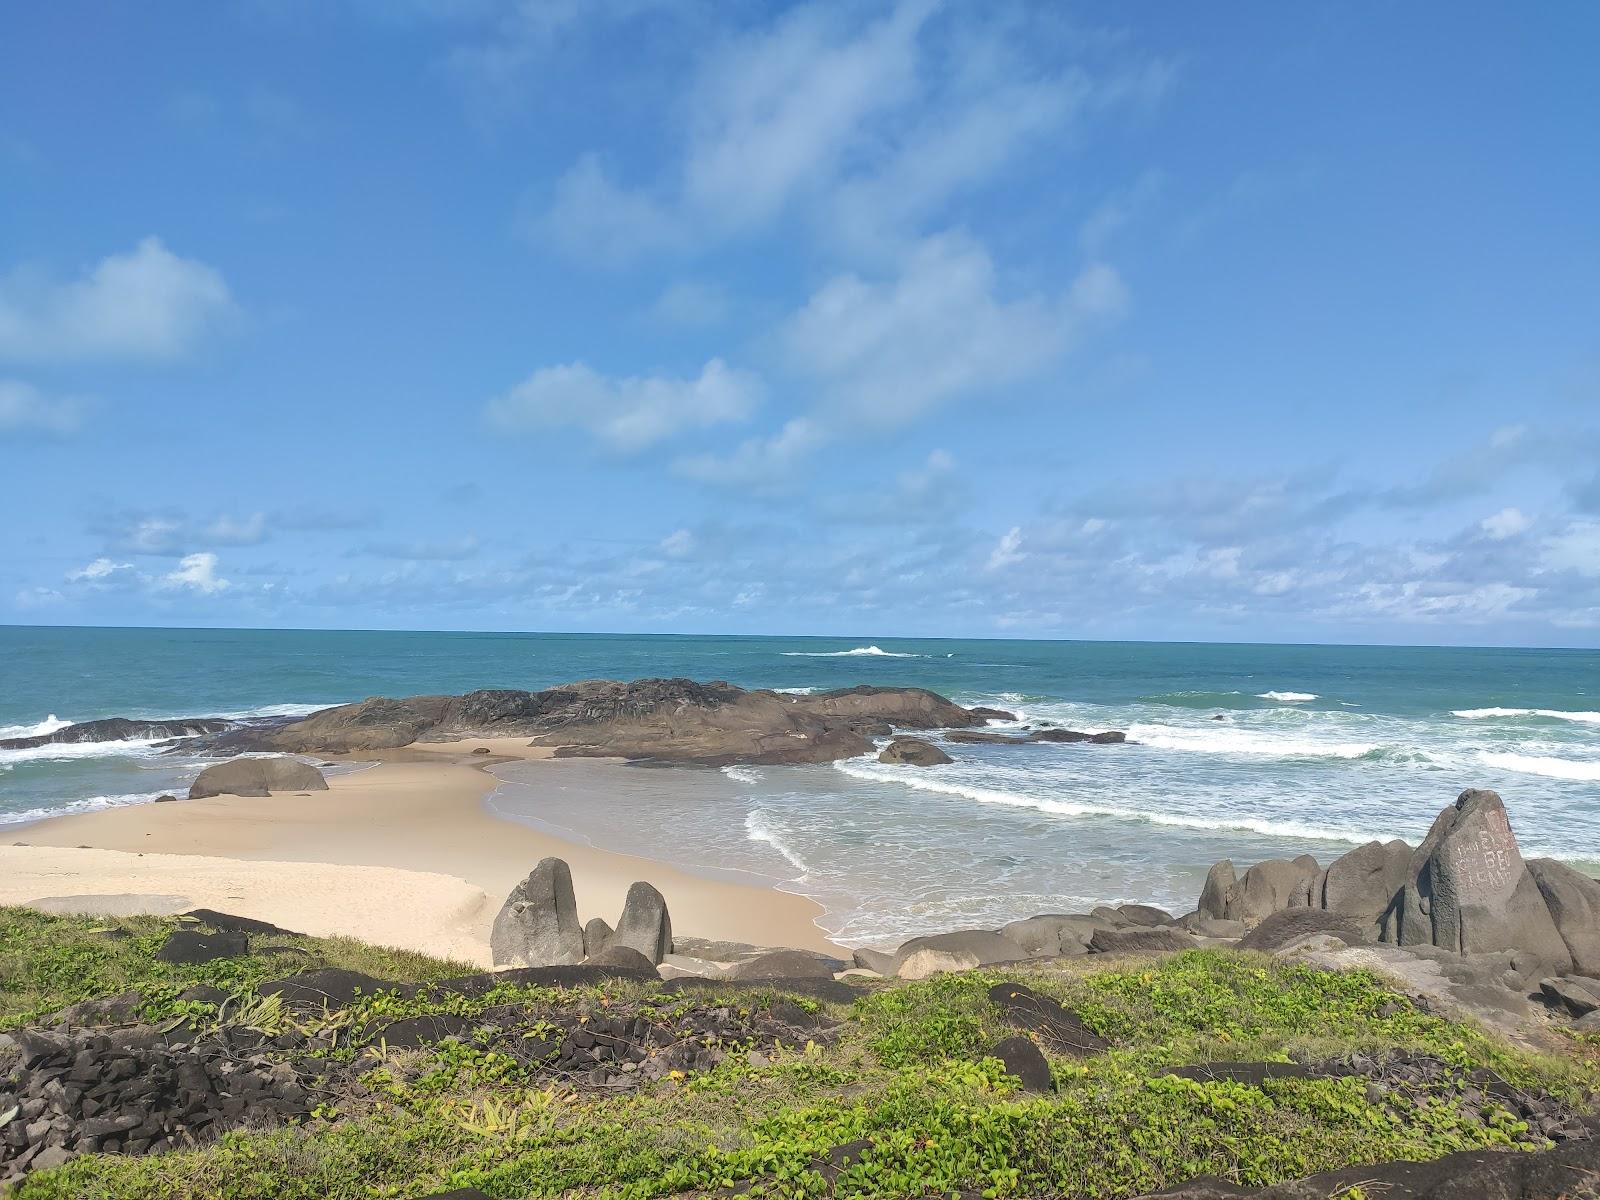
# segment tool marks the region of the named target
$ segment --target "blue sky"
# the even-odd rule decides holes
[[[1230,5],[537,3],[258,0],[219,5],[14,4],[0,26],[0,622],[1089,637],[1600,645],[1600,98],[1592,63],[1600,10],[1589,4]]]

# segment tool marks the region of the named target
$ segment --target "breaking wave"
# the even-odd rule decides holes
[[[40,808],[33,808],[11,812],[0,810],[0,826],[24,823],[75,813],[89,812],[153,802],[160,793],[151,792],[121,795],[95,796]]]
[[[1317,694],[1301,692],[1272,690],[1262,693],[1256,694],[1256,698],[1270,700],[1281,703],[1301,703],[1313,701],[1319,698]]]
[[[53,712],[44,720],[32,725],[18,725],[0,726],[0,740],[18,738],[28,738],[48,735],[73,723],[59,718]]]
[[[1128,740],[1163,749],[1213,754],[1239,754],[1294,758],[1319,758],[1356,759],[1384,753],[1383,748],[1374,743],[1321,741],[1310,739],[1287,738],[1221,723],[1211,728],[1188,728],[1164,725],[1135,723],[1127,731]]]
[[[1583,762],[1552,757],[1480,751],[1477,756],[1483,764],[1502,770],[1554,779],[1577,781],[1600,781],[1600,762],[1594,761]]]
[[[1451,715],[1460,718],[1475,720],[1502,718],[1517,718],[1536,717],[1580,723],[1600,725],[1600,712],[1560,710],[1537,708],[1488,707],[1476,709],[1452,710]]]
[[[759,773],[748,767],[736,765],[724,766],[721,771],[724,776],[736,782],[753,785],[759,783],[761,779]]]
[[[828,652],[812,652],[794,651],[780,652],[783,656],[798,657],[879,657],[902,658],[923,658],[928,656],[914,653],[886,651],[874,644],[847,650]]]
[[[766,821],[760,809],[754,809],[746,815],[745,823],[746,833],[748,840],[769,845],[787,861],[795,869],[800,872],[800,879],[804,879],[811,869],[807,864]]]

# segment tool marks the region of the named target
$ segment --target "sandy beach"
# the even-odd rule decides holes
[[[507,892],[544,856],[559,855],[571,865],[581,919],[599,916],[615,924],[630,883],[647,879],[665,894],[677,934],[824,950],[834,948],[814,922],[822,910],[810,900],[763,887],[703,879],[664,864],[572,843],[492,814],[483,803],[498,782],[486,769],[506,761],[548,758],[548,750],[528,748],[525,739],[475,739],[358,756],[378,763],[329,778],[329,791],[262,798],[221,797],[125,807],[55,818],[7,831],[12,845],[0,846],[0,904],[75,896],[110,897],[100,905],[136,912],[142,896],[154,912],[210,907],[265,919],[314,935],[338,934],[488,965],[488,930]],[[600,764],[583,760],[550,760],[540,768],[553,774],[592,771]]]

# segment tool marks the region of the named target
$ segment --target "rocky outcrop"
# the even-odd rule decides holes
[[[120,741],[165,741],[218,733],[233,727],[235,722],[221,718],[195,718],[164,720],[143,720],[123,718],[110,718],[68,725],[47,734],[0,740],[0,750],[34,749],[45,746]]]
[[[910,737],[896,737],[885,746],[878,756],[878,761],[882,763],[926,767],[952,763],[953,759],[938,747],[920,738]]]
[[[1077,743],[1099,745],[1123,744],[1127,742],[1126,733],[1119,731],[1105,731],[1092,733],[1056,728],[1044,728],[1013,734],[982,730],[958,731],[948,735],[947,740],[957,743],[974,744],[1025,745],[1040,743]],[[973,709],[974,714],[982,710]]]
[[[673,950],[672,928],[665,899],[657,889],[647,882],[636,882],[629,887],[619,924],[606,942],[606,947],[627,947],[640,953],[654,965],[659,965]]]
[[[1024,949],[1001,934],[983,930],[968,930],[915,938],[901,946],[895,956],[894,973],[903,979],[924,979],[938,973],[966,970],[978,967],[1022,961],[1030,957]]]
[[[1600,882],[1550,858],[1528,860],[1526,865],[1536,884],[1572,960],[1574,971],[1583,975],[1600,977]]]
[[[318,769],[295,758],[280,757],[240,757],[205,768],[194,781],[188,793],[190,799],[224,795],[247,797],[264,797],[273,792],[303,792],[328,790],[326,780]]]
[[[1381,933],[1384,915],[1405,883],[1409,870],[1412,850],[1406,843],[1397,839],[1388,842],[1372,841],[1352,850],[1329,865],[1320,882],[1319,906],[1329,911],[1348,915],[1364,926],[1370,926],[1374,939]]]
[[[529,876],[515,887],[497,916],[491,932],[491,953],[494,965],[534,967],[580,963],[585,957],[583,932],[579,923],[571,874],[567,862],[551,856],[540,861]]]
[[[646,679],[629,682],[589,680],[540,691],[486,690],[459,696],[423,696],[406,699],[376,698],[324,710],[257,736],[270,748],[296,753],[355,752],[401,747],[416,742],[482,737],[523,737],[555,748],[560,756],[601,756],[710,765],[830,762],[871,751],[870,737],[895,729],[969,728],[983,724],[985,718],[923,688],[860,687],[807,695],[743,689],[726,682],[700,683],[685,679]]]

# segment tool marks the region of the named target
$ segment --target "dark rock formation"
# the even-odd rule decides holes
[[[887,729],[971,728],[987,719],[921,688],[861,687],[801,696],[763,690],[749,691],[721,681],[703,684],[685,679],[645,679],[632,682],[589,680],[540,691],[486,690],[459,696],[423,696],[406,699],[376,698],[328,709],[254,736],[264,747],[294,753],[356,752],[470,737],[526,737],[557,748],[563,756],[618,756],[632,759],[705,764],[823,762],[861,755],[870,750],[869,732]]]
[[[1366,925],[1348,914],[1303,907],[1281,910],[1269,915],[1241,938],[1236,948],[1272,953],[1283,949],[1304,938],[1320,934],[1330,936],[1347,945],[1356,945],[1373,939]]]
[[[909,765],[924,767],[951,763],[953,759],[941,749],[921,738],[909,737],[896,737],[878,754],[878,761],[884,763]]]
[[[655,963],[646,955],[628,945],[611,944],[596,954],[591,955],[585,959],[583,965],[598,967],[615,967],[626,968],[631,972],[648,972],[653,975],[658,974]]]
[[[224,958],[242,957],[248,953],[248,940],[245,934],[237,932],[208,933],[192,930],[178,929],[169,934],[155,955],[158,960],[166,963],[192,965],[205,963]]]
[[[163,741],[219,733],[233,727],[235,722],[221,718],[196,718],[165,720],[142,720],[122,718],[110,718],[69,725],[47,734],[16,738],[0,739],[0,749],[9,750],[38,748],[43,746],[118,741]]]
[[[1043,914],[1004,925],[999,932],[1025,949],[1031,956],[1044,958],[1081,955],[1087,952],[1089,940],[1097,930],[1115,928],[1121,923],[1108,922],[1096,917],[1072,914]]]
[[[1089,950],[1094,953],[1139,955],[1171,952],[1194,948],[1197,944],[1192,936],[1175,927],[1134,927],[1121,930],[1097,930],[1089,941]]]
[[[1533,859],[1526,864],[1539,890],[1571,957],[1574,971],[1582,975],[1600,976],[1600,882],[1557,861],[1549,859]]]
[[[225,794],[246,797],[264,797],[273,792],[327,791],[327,784],[319,769],[294,758],[278,756],[274,757],[240,757],[205,768],[194,781],[188,793],[190,800]]]
[[[987,995],[1006,1023],[1028,1034],[1053,1053],[1084,1057],[1099,1053],[1109,1048],[1110,1043],[1089,1029],[1078,1015],[1051,998],[1039,995],[1022,983],[1004,982],[991,987]]]
[[[735,964],[727,970],[728,978],[742,980],[781,979],[832,979],[835,972],[844,967],[844,962],[800,950],[782,949],[770,951]]]
[[[895,974],[907,979],[923,979],[938,973],[965,970],[976,967],[1023,961],[1030,956],[1021,946],[998,933],[986,929],[952,932],[916,938],[900,946],[895,956]]]
[[[672,927],[665,899],[657,889],[645,882],[636,882],[630,886],[618,926],[606,942],[607,947],[625,946],[638,952],[654,965],[658,965],[673,950]]]
[[[491,953],[494,964],[533,967],[579,963],[584,957],[583,932],[579,924],[570,870],[566,861],[551,856],[541,861],[525,880],[515,887],[495,919],[491,933]]]
[[[1122,904],[1115,909],[1121,917],[1131,924],[1150,927],[1175,924],[1175,918],[1165,910],[1153,906],[1138,904]]]
[[[1026,745],[1041,743],[1067,743],[1105,745],[1126,743],[1126,734],[1120,731],[1107,731],[1092,733],[1056,728],[1030,730],[1020,735],[989,731],[957,731],[947,735],[947,740],[958,743],[975,744]]]
[[[600,917],[594,917],[584,924],[583,931],[583,941],[586,954],[592,956],[602,953],[609,944],[614,932],[610,924]]]
[[[1345,854],[1329,865],[1321,880],[1320,895],[1314,898],[1324,909],[1350,915],[1363,925],[1370,925],[1374,939],[1380,934],[1384,915],[1407,879],[1412,851],[1406,843],[1397,839],[1387,842],[1371,841]]]
[[[988,1050],[987,1055],[1001,1061],[1007,1074],[1018,1079],[1024,1092],[1044,1093],[1053,1090],[1053,1083],[1048,1062],[1037,1045],[1027,1037],[1012,1036],[1004,1039]]]

